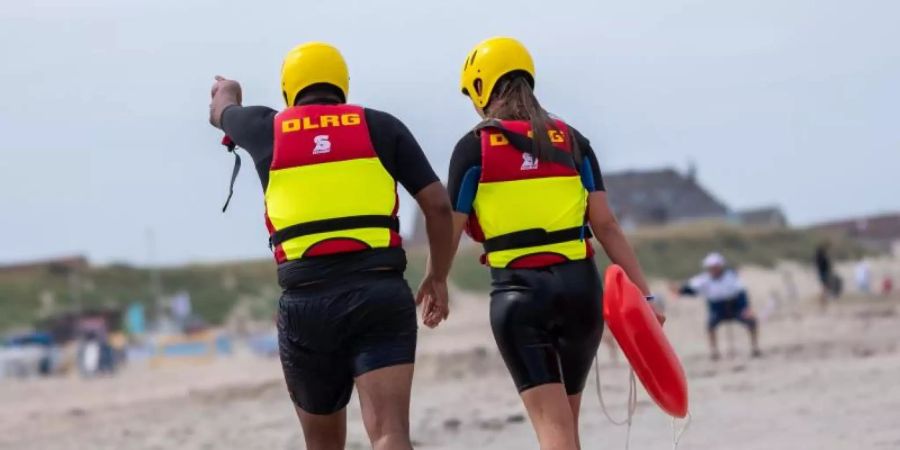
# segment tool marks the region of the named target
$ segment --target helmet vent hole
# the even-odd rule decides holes
[[[483,83],[481,78],[474,79],[473,86],[477,95],[480,96],[482,95]]]
[[[470,65],[474,64],[474,60],[476,57],[478,52],[477,48],[472,54],[469,60],[469,65]]]

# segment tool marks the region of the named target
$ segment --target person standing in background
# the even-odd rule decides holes
[[[830,249],[830,241],[823,241],[817,248],[815,252],[814,260],[817,272],[822,288],[820,296],[820,305],[823,311],[826,307],[829,300],[838,296],[840,291],[839,287],[840,281],[833,272],[833,267],[831,258],[829,253]]]
[[[857,288],[862,294],[867,295],[871,294],[871,272],[869,264],[866,260],[862,259],[856,264],[854,271],[854,275]]]

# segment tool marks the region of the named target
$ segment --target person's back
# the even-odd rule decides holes
[[[650,294],[637,261],[608,204],[596,158],[586,138],[562,121],[549,116],[534,96],[535,66],[528,51],[517,39],[497,37],[480,42],[466,57],[459,86],[484,121],[462,137],[451,155],[448,183],[454,207],[454,238],[456,243],[464,230],[484,247],[483,263],[490,267],[492,282],[490,321],[495,341],[525,406],[542,448],[578,449],[578,419],[582,392],[603,332],[602,305],[602,281],[592,257],[591,229],[614,263],[620,264],[645,294]]]
[[[439,311],[441,320],[446,317],[446,280],[450,259],[450,210],[448,197],[414,138],[399,120],[384,112],[345,103],[350,77],[340,52],[328,44],[312,43],[299,46],[289,53],[282,68],[282,86],[286,108],[280,112],[263,106],[241,107],[239,84],[219,78],[214,88],[210,121],[251,154],[265,194],[265,221],[283,292],[278,313],[279,350],[290,397],[294,401],[308,448],[343,448],[345,437],[345,409],[355,384],[359,391],[366,426],[375,449],[409,449],[408,410],[417,331],[415,300],[403,276],[406,262],[399,232],[397,183],[401,183],[423,208],[430,238],[433,268],[432,277],[424,283],[419,296],[429,298],[428,311]],[[440,320],[432,320],[425,323],[434,327]]]
[[[346,105],[323,92],[281,112],[265,107],[242,107],[235,105],[224,109],[221,122],[224,130],[253,157],[266,197],[266,222],[278,268],[279,284],[286,289],[307,284],[339,279],[350,274],[376,269],[403,272],[406,266],[406,257],[401,245],[396,187],[397,180],[414,196],[438,180],[421,149],[401,121],[387,113],[363,107]],[[327,236],[342,231],[339,239]]]

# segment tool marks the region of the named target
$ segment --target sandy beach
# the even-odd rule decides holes
[[[667,331],[683,361],[689,378],[692,421],[679,449],[880,449],[900,448],[900,298],[865,298],[852,293],[823,313],[814,302],[815,286],[810,274],[790,265],[778,271],[748,268],[742,271],[750,286],[754,307],[767,313],[761,329],[764,358],[749,359],[746,333],[735,325],[721,331],[724,360],[710,362],[703,332],[704,314],[702,301],[688,300],[669,301]],[[172,364],[152,369],[130,367],[110,379],[81,380],[76,377],[0,382],[0,449],[303,449],[304,445],[285,390],[277,360],[240,354],[201,365]],[[412,408],[412,434],[417,448],[452,449],[529,449],[538,447],[519,400],[495,349],[488,326],[486,296],[456,292],[450,320],[436,330],[421,329]],[[631,437],[632,449],[672,448],[673,420],[663,414],[640,389]],[[593,377],[586,391],[581,423],[584,448],[625,448],[626,428],[610,425],[599,408]],[[623,358],[613,362],[606,346],[600,346],[600,370],[603,392],[614,417],[624,417],[628,370]],[[368,448],[355,398],[349,407],[348,449]],[[787,301],[781,280],[785,271],[795,271],[796,300]]]

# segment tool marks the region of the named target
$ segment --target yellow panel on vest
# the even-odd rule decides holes
[[[514,232],[536,228],[553,231],[576,227],[583,225],[587,203],[587,194],[578,175],[567,177],[553,177],[497,182],[480,183],[473,205],[486,239]],[[488,254],[489,265],[493,267],[504,267],[511,261],[522,256],[545,252],[558,253],[572,260],[582,259],[586,258],[586,246],[581,240],[526,248],[500,251]]]
[[[481,227],[487,238],[532,228],[541,228],[552,231],[583,225],[587,199],[587,194],[578,176],[570,177],[554,177],[483,183],[479,184],[476,196],[473,204]]]
[[[362,215],[391,215],[395,207],[396,199],[395,181],[376,157],[371,157],[295,167],[270,171],[265,197],[268,217],[275,229],[279,230],[296,224],[326,219]],[[343,237],[360,240],[375,248],[389,246],[390,233],[387,229],[373,228],[321,233],[292,239],[281,244],[289,260],[299,258],[308,247],[322,240],[334,237]]]

